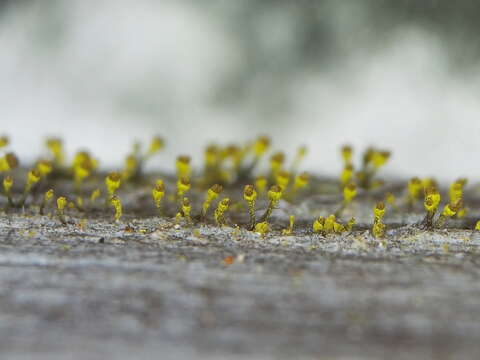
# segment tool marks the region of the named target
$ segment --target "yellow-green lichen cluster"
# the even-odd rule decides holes
[[[74,224],[89,217],[108,217],[117,223],[147,216],[168,220],[180,227],[188,227],[206,225],[239,227],[265,236],[270,233],[286,236],[311,233],[323,236],[367,230],[375,238],[388,238],[388,227],[396,228],[407,225],[430,230],[453,226],[480,230],[480,225],[469,214],[468,202],[465,197],[466,179],[458,179],[443,192],[435,179],[414,177],[405,181],[384,181],[377,175],[391,157],[390,151],[368,148],[361,156],[359,166],[355,165],[353,148],[349,145],[341,148],[342,169],[337,179],[321,178],[300,170],[301,162],[307,154],[307,147],[301,146],[290,160],[282,149],[272,151],[272,141],[264,135],[244,144],[211,144],[203,151],[204,165],[199,169],[194,168],[191,155],[179,155],[174,162],[175,174],[146,173],[143,168],[148,160],[154,168],[154,158],[165,146],[164,139],[156,135],[142,152],[142,143],[136,143],[131,152],[127,152],[123,168],[108,172],[101,169],[98,157],[86,151],[79,151],[69,160],[61,139],[51,138],[45,141],[48,156],[39,159],[30,166],[20,163],[7,136],[0,138],[0,175],[2,179],[3,208],[5,213],[25,211],[34,214],[55,216],[64,225]],[[415,223],[402,221],[412,215],[420,215],[424,218]],[[358,202],[373,210],[373,215],[365,215],[365,206],[357,207]],[[358,225],[355,218],[364,219],[370,216],[369,223],[363,220]],[[401,220],[389,223],[388,217]]]

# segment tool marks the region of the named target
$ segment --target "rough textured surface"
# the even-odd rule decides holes
[[[61,226],[57,220],[47,217],[6,214],[0,219],[0,348],[4,359],[104,359],[159,358],[186,359],[196,357],[261,359],[265,358],[404,359],[472,359],[479,354],[480,316],[478,308],[480,294],[478,249],[480,237],[468,230],[455,229],[424,232],[407,225],[389,231],[385,242],[373,239],[368,232],[360,230],[344,236],[321,237],[307,233],[297,236],[270,235],[265,238],[241,229],[206,226],[182,227],[150,217],[117,224],[98,219]]]

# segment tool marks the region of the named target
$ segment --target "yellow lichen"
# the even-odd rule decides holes
[[[379,202],[375,205],[374,210],[374,221],[381,221],[383,218],[385,214],[385,210],[386,211],[384,202]]]
[[[93,205],[98,197],[102,194],[101,193],[100,189],[96,188],[98,189],[93,190],[90,196],[90,204],[92,204]]]
[[[220,150],[217,146],[212,144],[208,146],[205,150],[204,154],[205,162],[205,167],[206,171],[209,171],[209,169],[212,169],[218,166],[221,160],[221,154]]]
[[[184,178],[186,179],[190,179],[191,173],[191,169],[190,162],[191,160],[189,156],[181,155],[183,156],[178,156],[176,162],[177,178],[180,179]]]
[[[380,168],[384,166],[389,159],[392,154],[388,151],[380,150],[373,148],[368,148],[363,155],[363,166],[361,170],[357,174],[358,183],[360,187],[369,190],[381,184],[377,182],[372,182],[374,177]]]
[[[313,223],[313,229],[314,233],[322,233],[324,232],[324,228],[325,218],[320,216],[321,217],[316,218]]]
[[[345,227],[347,231],[352,231],[355,224],[356,224],[356,220],[353,216],[348,222]]]
[[[202,216],[205,217],[212,202],[216,199],[217,199],[220,194],[223,190],[222,186],[218,184],[214,184],[214,185],[210,187],[207,191],[202,207]]]
[[[429,187],[425,189],[425,196],[424,205],[425,209],[429,212],[434,212],[436,211],[441,200],[441,198],[440,194],[436,188],[432,187]]]
[[[380,238],[384,237],[386,227],[382,220],[385,214],[385,205],[383,202],[379,202],[375,205],[374,210],[374,219],[372,229],[372,233],[375,238]]]
[[[348,184],[343,188],[343,199],[342,203],[338,209],[335,213],[336,216],[340,216],[347,207],[353,200],[357,195],[357,187],[355,183],[352,182]]]
[[[191,206],[190,202],[188,198],[184,197],[182,201],[181,211],[183,216],[190,225],[191,222]]]
[[[223,198],[218,204],[216,209],[214,213],[214,217],[216,224],[220,227],[221,227],[226,224],[224,215],[227,210],[228,210],[230,203],[230,199],[228,198]]]
[[[147,151],[146,156],[149,157],[153,155],[163,149],[165,145],[164,139],[162,137],[156,136],[154,137],[153,137],[150,143],[149,147]]]
[[[246,185],[244,189],[244,191],[243,196],[248,205],[249,215],[250,218],[249,229],[253,229],[255,225],[256,220],[255,215],[255,204],[257,197],[257,193],[253,185]]]
[[[380,238],[384,237],[385,233],[385,231],[386,225],[381,222],[376,222],[378,223],[374,223],[372,229],[372,233],[375,238]]]
[[[260,136],[255,142],[253,146],[253,149],[255,157],[258,158],[262,156],[268,149],[270,145],[270,140],[268,137],[264,136]]]
[[[178,199],[182,199],[185,194],[185,193],[189,191],[191,186],[190,184],[190,180],[188,178],[184,177],[177,180],[177,195]]]
[[[259,194],[265,194],[267,185],[267,180],[265,176],[258,176],[255,181],[255,186],[258,191]]]
[[[385,194],[385,202],[392,207],[392,208],[397,209],[396,200],[396,198],[394,194],[390,192],[389,192]]]
[[[68,203],[67,199],[64,197],[62,196],[57,198],[57,214],[62,224],[66,224],[66,221],[64,215],[64,210]]]
[[[456,213],[456,217],[461,218],[466,215],[466,210],[463,206],[463,197],[464,187],[467,183],[467,179],[461,178],[456,181],[452,183],[449,189],[449,197],[450,199],[449,203],[457,208]]]
[[[275,179],[276,175],[282,168],[285,160],[285,156],[283,152],[278,152],[274,154],[273,154],[270,159],[270,169],[272,178]]]
[[[122,174],[122,176],[124,180],[128,180],[135,176],[138,170],[139,166],[139,161],[137,157],[132,154],[130,155],[129,155],[125,158],[124,167]]]
[[[440,194],[436,188],[432,186],[425,188],[424,206],[427,213],[423,223],[427,229],[433,228],[433,219],[438,208],[441,198]]]
[[[475,228],[473,228],[477,231],[480,231],[480,220],[478,220],[475,225]]]
[[[39,211],[40,215],[42,215],[44,214],[44,210],[45,208],[53,197],[54,195],[54,191],[53,189],[49,189],[49,190],[45,192]]]
[[[63,167],[65,155],[64,157],[63,144],[60,138],[48,138],[46,141],[46,145],[47,147],[50,151],[52,155],[54,163],[56,167],[61,167],[62,165]]]
[[[326,234],[333,233],[336,221],[336,217],[334,214],[330,214],[325,220],[323,227],[323,229]]]
[[[352,158],[353,150],[351,146],[349,145],[344,145],[341,149],[342,158],[346,167],[351,167],[352,165]]]
[[[305,172],[303,172],[295,177],[294,185],[293,188],[295,192],[306,187],[308,185],[310,177],[309,173]]]
[[[289,218],[289,224],[288,228],[282,230],[282,234],[285,235],[291,235],[293,232],[294,224],[295,220],[295,216],[294,215],[290,215]]]
[[[276,173],[275,178],[276,184],[282,188],[282,191],[285,191],[290,181],[290,173],[287,171],[281,170]]]
[[[10,171],[14,169],[18,166],[19,162],[18,159],[14,153],[8,153],[3,156],[0,157],[0,173],[2,172],[6,172]]]
[[[355,183],[350,183],[346,185],[343,190],[344,201],[347,205],[348,204],[355,198],[357,194],[357,190],[356,185]]]
[[[10,176],[6,176],[3,180],[3,187],[5,194],[9,194],[13,185],[13,178]]]
[[[260,222],[255,225],[255,231],[263,236],[265,236],[269,231],[270,233],[270,227],[268,223],[269,222],[264,221],[262,222]]]
[[[36,169],[40,174],[41,177],[44,177],[51,173],[53,169],[52,163],[49,161],[45,160],[41,160],[37,162]]]
[[[354,169],[352,165],[350,164],[349,164],[345,166],[340,176],[340,182],[343,188],[344,187],[349,183],[352,182]]]
[[[380,151],[376,150],[375,152],[374,150],[371,156],[371,162],[376,169],[377,169],[385,165],[389,158],[390,158],[391,154],[389,151]]]
[[[112,207],[113,207],[115,211],[114,218],[115,222],[118,222],[122,216],[123,212],[122,208],[122,204],[120,199],[117,195],[113,195],[110,199],[110,203]]]
[[[458,211],[463,208],[463,201],[460,197],[457,201],[457,202],[453,204],[451,203],[447,203],[444,207],[436,223],[436,226],[439,227],[444,225],[447,219],[451,218],[457,215]]]
[[[268,220],[268,219],[271,215],[273,211],[282,197],[282,189],[279,185],[274,185],[270,187],[270,188],[267,195],[268,195],[269,203],[267,208],[265,212],[260,219],[260,222],[264,222]]]
[[[3,180],[3,189],[8,201],[8,206],[13,208],[14,204],[11,190],[14,182],[12,177],[10,176],[6,176]]]
[[[156,207],[160,212],[161,210],[161,202],[165,195],[165,186],[163,180],[159,179],[158,179],[155,184],[154,188],[152,190],[152,197]]]
[[[30,170],[27,174],[27,180],[25,188],[25,193],[27,193],[31,191],[32,187],[40,181],[41,175],[37,170]]]
[[[115,194],[121,184],[121,174],[117,172],[111,172],[106,176],[105,180],[106,190],[107,188],[108,199],[111,199]]]
[[[85,178],[91,175],[93,171],[97,168],[98,164],[97,160],[92,157],[89,153],[85,151],[81,151],[76,154],[73,161],[72,165],[72,169],[74,176],[74,182],[76,190],[80,191],[81,184]]]
[[[0,149],[4,147],[8,146],[9,142],[10,142],[8,137],[4,135],[2,136],[0,136]]]
[[[417,177],[413,177],[409,182],[407,186],[408,194],[408,203],[411,205],[415,204],[420,198],[423,187],[422,181]]]

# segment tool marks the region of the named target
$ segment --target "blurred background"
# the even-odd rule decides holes
[[[480,172],[475,165],[480,131],[480,68],[477,60],[480,53],[480,2],[472,0],[443,1],[437,0],[309,0],[134,0],[0,1],[0,131],[11,136],[14,150],[24,159],[32,159],[39,154],[45,134],[63,136],[70,152],[87,146],[107,167],[119,165],[135,139],[148,141],[152,135],[159,134],[167,138],[167,150],[155,160],[154,166],[166,169],[172,168],[174,156],[180,153],[192,153],[197,164],[203,159],[199,148],[211,142],[225,143],[250,139],[260,134],[271,135],[275,148],[293,152],[298,145],[307,145],[310,150],[304,167],[317,173],[337,174],[341,169],[338,147],[347,142],[359,149],[371,145],[392,149],[393,156],[387,170],[390,174],[434,176],[447,180],[463,175],[478,177]]]

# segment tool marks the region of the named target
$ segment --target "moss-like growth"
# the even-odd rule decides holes
[[[212,202],[216,199],[217,199],[223,190],[223,187],[219,184],[214,184],[214,185],[210,187],[207,191],[202,207],[202,217],[205,218]]]
[[[268,137],[264,136],[259,136],[261,137],[258,137],[253,146],[254,155],[256,159],[258,159],[262,157],[266,152],[270,146],[271,141]]]
[[[53,170],[53,166],[51,162],[47,160],[39,160],[36,165],[36,169],[42,178],[43,178],[49,175]]]
[[[62,196],[57,198],[57,215],[62,224],[65,225],[67,224],[65,217],[65,213],[64,212],[66,207],[68,203],[67,199],[64,197]]]
[[[451,204],[449,203],[445,205],[438,219],[435,224],[436,227],[440,227],[445,225],[447,219],[452,218],[454,217],[462,206],[463,204],[462,200],[460,200],[455,204]]]
[[[98,199],[101,195],[101,190],[97,188],[98,189],[94,189],[91,194],[89,199],[90,203],[91,207],[92,206],[95,204],[97,197]]]
[[[73,161],[72,165],[72,169],[74,176],[75,191],[80,192],[82,183],[86,178],[92,174],[94,170],[98,168],[98,161],[92,157],[89,153],[85,151],[81,151],[76,154]]]
[[[385,202],[395,210],[398,210],[398,207],[396,203],[396,199],[395,195],[391,192],[387,192],[385,195]]]
[[[179,199],[183,199],[184,195],[190,190],[191,186],[189,178],[185,177],[183,177],[177,180],[177,198]]]
[[[379,202],[375,205],[374,210],[374,219],[372,229],[372,233],[375,238],[383,238],[385,234],[386,225],[382,221],[385,214],[386,208],[385,210],[385,205],[383,202]]]
[[[357,178],[359,186],[364,189],[368,190],[372,189],[372,184],[375,188],[379,183],[373,181],[374,177],[383,166],[387,163],[391,156],[391,154],[389,151],[372,148],[368,148],[363,155],[363,159],[362,168],[357,174]]]
[[[260,195],[264,195],[266,193],[267,181],[266,177],[264,176],[258,176],[255,180],[255,187]]]
[[[226,224],[225,217],[225,212],[229,209],[230,203],[230,199],[228,198],[223,198],[218,204],[214,214],[214,218],[217,225],[220,227],[224,226]]]
[[[50,190],[46,191],[43,197],[40,207],[39,211],[40,215],[44,215],[44,210],[45,208],[53,197],[54,195],[54,190],[52,189],[48,189]]]
[[[8,136],[3,135],[1,136],[0,137],[0,149],[1,149],[9,145],[10,141],[8,137]]]
[[[257,197],[257,193],[253,185],[246,185],[244,189],[244,191],[243,196],[248,205],[248,206],[250,221],[248,228],[252,231],[255,226],[256,221],[255,212],[255,205]]]
[[[289,218],[289,226],[285,229],[282,230],[282,234],[285,235],[291,235],[293,232],[295,220],[295,216],[294,215],[290,215]]]
[[[263,236],[264,236],[271,231],[270,227],[267,221],[262,221],[264,222],[260,222],[255,225],[255,231]]]
[[[275,178],[276,184],[284,191],[286,190],[289,184],[290,180],[290,173],[287,171],[281,170],[277,172]]]
[[[433,229],[433,220],[441,200],[440,194],[436,188],[432,186],[425,188],[424,206],[427,213],[425,218],[423,222],[424,227],[428,229]]]
[[[343,201],[340,207],[335,213],[336,216],[340,216],[347,207],[353,200],[357,195],[357,188],[356,184],[352,182],[352,183],[347,184],[343,189]]]
[[[118,223],[123,214],[123,209],[122,204],[120,199],[117,195],[113,195],[110,199],[110,203],[112,207],[113,207],[115,211],[114,216],[114,221]]]
[[[98,168],[98,161],[86,151],[76,152],[69,166],[65,166],[67,157],[60,139],[49,139],[47,143],[50,156],[33,163],[31,168],[18,168],[18,160],[14,153],[5,151],[11,145],[0,137],[0,170],[3,174],[3,204],[10,214],[21,211],[27,216],[37,213],[37,205],[42,215],[56,194],[66,194],[57,199],[57,214],[61,222],[66,224],[64,213],[69,207],[72,219],[81,213],[82,218],[109,216],[111,207],[115,209],[114,221],[120,221],[123,211],[120,195],[125,202],[125,208],[141,216],[154,215],[167,218],[176,213],[178,223],[208,223],[211,210],[215,208],[213,217],[217,226],[227,225],[225,215],[228,210],[237,227],[260,232],[264,235],[268,232],[289,235],[293,233],[294,226],[303,232],[302,226],[307,222],[312,225],[314,234],[333,235],[352,231],[356,220],[343,221],[341,215],[359,210],[366,203],[383,199],[386,203],[376,203],[371,231],[374,236],[383,237],[385,233],[384,214],[386,205],[395,211],[398,219],[411,219],[405,215],[417,212],[423,193],[425,197],[423,203],[426,213],[423,225],[426,229],[442,228],[448,220],[461,228],[472,227],[472,218],[467,216],[466,203],[475,208],[477,202],[464,198],[471,193],[465,191],[466,179],[459,179],[443,190],[448,196],[448,202],[440,209],[440,190],[434,179],[411,178],[405,190],[400,182],[385,182],[377,177],[377,173],[390,160],[390,152],[371,148],[364,153],[361,163],[354,165],[352,148],[348,146],[342,148],[343,169],[339,179],[325,179],[297,171],[306,152],[306,147],[299,147],[289,168],[283,152],[269,154],[270,138],[260,137],[251,142],[236,144],[213,144],[204,149],[204,168],[194,172],[190,156],[183,155],[176,159],[176,177],[158,173],[142,174],[142,164],[165,146],[162,138],[155,138],[142,152],[142,143],[136,143],[132,152],[127,156],[124,168],[119,172],[107,173]],[[285,199],[284,210],[290,212],[289,225],[281,226],[272,214],[281,199]],[[95,203],[102,194],[99,189],[105,181],[105,208],[99,208]],[[309,215],[333,210],[337,211],[325,218],[312,219]],[[255,168],[259,161],[267,159],[266,170]],[[361,216],[358,229],[365,229],[365,217]],[[396,200],[405,195],[405,204]],[[227,197],[216,204],[222,193]],[[392,221],[392,228],[401,225]],[[263,214],[255,213],[261,207]],[[156,180],[160,175],[163,180]]]
[[[417,177],[412,177],[408,183],[407,188],[407,204],[411,207],[417,203],[420,199],[422,194],[423,185],[421,180]]]
[[[346,186],[348,184],[352,182],[354,173],[354,168],[352,164],[347,164],[342,171],[341,175],[340,176],[340,183],[342,188]]]
[[[479,231],[480,231],[480,220],[478,220],[475,225],[474,230]]]
[[[285,159],[285,156],[283,152],[278,152],[274,154],[273,154],[270,159],[270,171],[271,177],[272,179],[276,179],[277,174],[283,167]]]
[[[0,156],[0,173],[3,172],[8,172],[18,167],[19,163],[17,156],[13,153],[8,153],[3,156]]]
[[[342,157],[345,167],[352,166],[352,160],[353,150],[351,146],[349,145],[344,145],[341,149],[341,153]]]
[[[181,209],[181,213],[183,217],[184,217],[188,224],[190,224],[192,223],[191,216],[191,205],[189,199],[186,197],[184,197],[182,201]]]
[[[152,190],[152,197],[156,207],[158,209],[160,216],[161,214],[161,208],[162,210],[161,204],[163,197],[164,199],[165,193],[165,186],[163,180],[159,179],[158,179],[155,184],[154,188]]]
[[[312,227],[313,227],[313,232],[316,233],[320,234],[324,234],[324,230],[325,218],[321,216],[314,220]]]
[[[7,198],[9,207],[14,207],[14,203],[13,201],[12,194],[11,190],[14,182],[12,177],[10,176],[6,176],[3,180],[3,187],[4,193]]]
[[[273,211],[282,197],[282,189],[279,185],[274,185],[269,189],[268,193],[268,197],[269,201],[268,206],[265,212],[261,217],[259,221],[260,222],[264,222],[268,220],[268,219],[271,215]]]
[[[57,169],[59,169],[63,167],[65,158],[62,139],[57,138],[48,138],[46,141],[46,145],[52,156],[54,165]]]
[[[184,178],[185,179],[190,179],[191,173],[191,167],[190,165],[191,159],[189,156],[183,155],[182,156],[178,156],[176,162],[177,178],[180,179]]]
[[[326,234],[330,234],[334,232],[335,225],[336,221],[336,217],[335,214],[331,214],[326,218],[324,223],[323,230],[325,233]]]
[[[121,174],[117,172],[111,172],[106,176],[105,180],[105,184],[107,192],[107,201],[110,201],[111,199],[119,188],[121,184]]]

